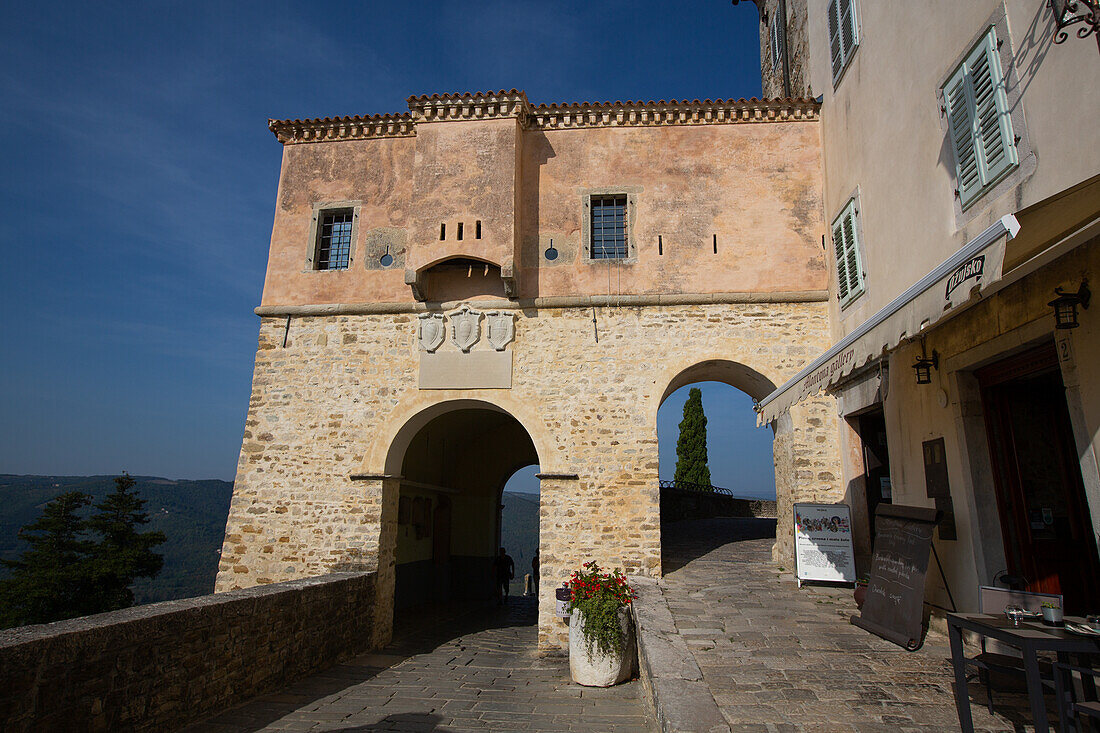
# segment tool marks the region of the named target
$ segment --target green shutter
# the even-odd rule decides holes
[[[846,249],[844,237],[843,223],[843,213],[840,220],[839,218],[833,228],[833,238],[835,249],[835,259],[837,274],[838,292],[839,298],[842,303],[846,302],[849,290],[845,253]]]
[[[859,42],[858,33],[858,26],[854,5],[854,0],[829,0],[827,16],[830,44],[830,54],[833,80],[836,81]]]
[[[955,156],[956,178],[960,197],[964,206],[981,190],[981,177],[979,172],[978,153],[975,145],[974,132],[974,118],[971,112],[973,106],[971,92],[966,76],[965,63],[949,81],[944,91],[950,135]]]
[[[849,58],[858,42],[855,13],[852,4],[854,0],[838,0],[840,9],[840,25],[841,37],[844,48],[844,55],[845,59]]]
[[[856,207],[856,199],[851,199],[833,225],[833,238],[836,255],[838,294],[842,307],[856,298],[864,291],[864,281],[859,239],[858,214]]]
[[[832,69],[832,74],[834,81],[838,76],[843,67],[844,57],[844,51],[841,40],[839,12],[838,0],[829,0],[828,11],[828,23],[830,43],[830,50]]]
[[[943,90],[951,140],[956,162],[956,175],[961,205],[965,208],[1019,162],[1013,134],[1004,81],[999,61],[995,29],[991,28],[948,81]]]
[[[968,63],[974,93],[977,140],[981,148],[983,186],[991,186],[1006,172],[1017,163],[1017,154],[1011,124],[1004,81],[999,62],[995,29],[990,29],[989,33],[978,46]]]

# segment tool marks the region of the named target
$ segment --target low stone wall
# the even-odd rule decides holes
[[[637,593],[637,598],[631,607],[636,629],[640,678],[646,693],[648,703],[662,733],[729,733],[730,729],[713,696],[691,651],[679,633],[660,586],[660,580],[632,575],[628,582]]]
[[[776,518],[776,502],[772,500],[745,499],[733,497],[719,493],[662,488],[660,501],[662,521],[673,521],[722,517],[738,517],[749,518],[753,517]]]
[[[0,631],[0,731],[172,730],[350,656],[371,649],[375,577],[373,573],[335,573],[329,575],[144,606],[55,623]]]

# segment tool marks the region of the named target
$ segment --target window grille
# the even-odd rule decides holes
[[[347,269],[349,265],[352,233],[353,211],[348,211],[323,212],[318,238],[317,269],[324,270]]]
[[[616,195],[612,196],[591,196],[591,259],[627,259],[627,221],[626,217],[627,199],[626,195]]]

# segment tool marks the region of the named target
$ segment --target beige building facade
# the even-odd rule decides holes
[[[1053,301],[1064,293],[1084,295],[1100,272],[1100,95],[1093,80],[1100,61],[1095,39],[1061,38],[1048,3],[1017,1],[883,3],[866,0],[768,0],[760,2],[762,54],[770,52],[770,26],[791,28],[790,65],[806,71],[792,94],[821,95],[824,218],[828,231],[833,359],[854,341],[855,359],[818,383],[836,397],[842,435],[845,494],[859,522],[858,550],[870,552],[875,507],[884,502],[940,508],[944,516],[934,541],[945,572],[929,571],[927,601],[938,609],[978,610],[978,586],[1000,583],[1063,594],[1067,612],[1100,608],[1100,480],[1096,457],[1100,442],[1100,322],[1080,301],[1073,327],[1057,328]],[[795,383],[764,399],[766,417],[801,387]],[[916,363],[934,357],[927,383],[918,383]],[[921,311],[945,281],[939,310]],[[779,85],[776,68],[766,67],[765,89]],[[858,346],[877,336],[875,351]]]
[[[633,574],[661,575],[661,541],[656,416],[663,399],[683,385],[707,379],[729,383],[758,400],[771,393],[831,343],[818,105],[808,100],[532,105],[521,92],[412,97],[407,114],[270,123],[284,148],[250,405],[217,583],[219,591],[351,568],[378,570],[378,643],[388,639],[391,611],[421,602],[490,597],[504,483],[520,467],[538,465],[541,490],[539,644],[543,649],[563,645],[566,627],[554,617],[554,588],[589,559]],[[837,501],[844,497],[835,400],[821,395],[793,407],[772,428],[780,516],[797,500]],[[781,523],[774,556],[790,564],[790,527]]]

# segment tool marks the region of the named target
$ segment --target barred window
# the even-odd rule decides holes
[[[590,253],[591,259],[624,259],[628,257],[627,240],[627,221],[626,217],[627,199],[626,195],[613,195],[609,196],[591,196],[591,246]]]
[[[349,265],[352,235],[353,215],[352,210],[322,211],[318,235],[316,265],[316,269],[321,270],[347,269]]]

